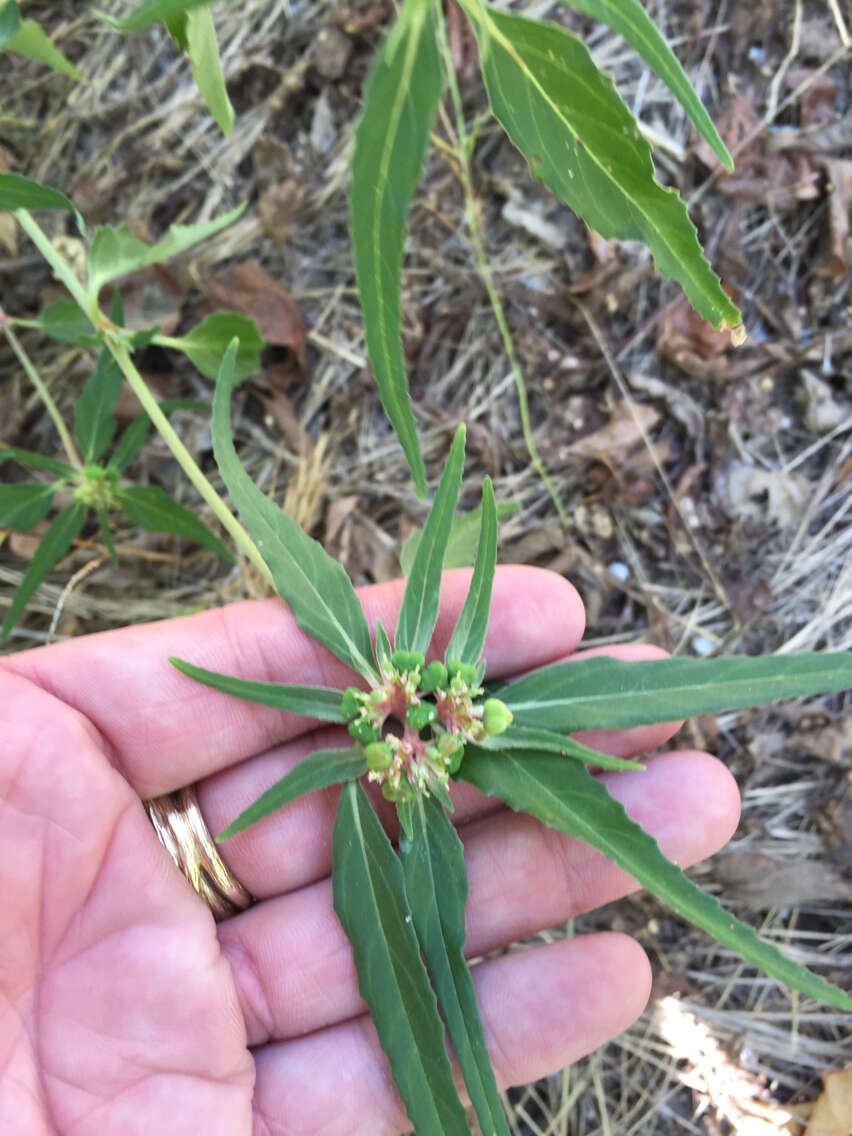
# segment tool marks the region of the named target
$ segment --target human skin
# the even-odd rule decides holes
[[[259,902],[219,925],[170,861],[140,802],[195,782],[205,820],[215,834],[309,751],[340,742],[341,730],[241,701],[195,683],[169,666],[168,654],[244,678],[346,687],[352,673],[298,628],[283,602],[272,600],[238,604],[191,616],[72,640],[0,659],[0,1132],[28,1136],[150,1136],[393,1136],[409,1128],[357,984],[351,950],[331,906],[331,834],[338,788],[303,797],[220,847],[227,864]],[[575,1060],[623,1030],[642,1012],[650,990],[650,967],[642,948],[626,934],[602,933],[562,940],[482,962],[473,971],[496,1078],[502,1086],[530,1081]],[[635,882],[589,848],[460,784],[452,790],[470,881],[466,949],[476,957],[626,894]],[[631,815],[657,836],[666,854],[684,866],[722,847],[737,826],[740,796],[723,765],[705,754],[681,749],[649,758],[646,771],[601,775]],[[534,568],[498,568],[486,653],[489,677],[510,676],[571,655],[583,632],[583,609],[577,593],[563,578]],[[635,756],[670,739],[679,724],[580,735],[586,743],[619,756]],[[404,585],[398,581],[359,592],[369,621],[393,628]],[[435,648],[442,651],[463,603],[469,573],[446,573]],[[627,646],[607,650],[624,658],[657,657],[653,647]],[[379,813],[394,837],[393,809],[379,799]]]

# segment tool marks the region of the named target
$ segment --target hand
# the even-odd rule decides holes
[[[206,668],[258,679],[344,686],[352,679],[345,668],[299,630],[283,603],[272,600],[239,604],[193,616],[84,638],[8,657],[0,665],[0,998],[0,1131],[19,1134],[206,1136],[373,1136],[406,1131],[406,1121],[358,988],[350,949],[331,907],[331,831],[338,790],[330,789],[298,800],[222,846],[224,860],[259,902],[220,925],[170,862],[140,802],[196,781],[205,822],[214,834],[312,749],[339,743],[340,732],[197,685],[171,668],[166,655],[178,655]],[[605,933],[560,941],[486,961],[473,971],[497,1079],[504,1085],[530,1081],[581,1056],[628,1026],[643,1008],[649,993],[650,967],[642,949],[626,935]],[[468,950],[478,956],[623,895],[636,885],[592,850],[459,784],[453,795],[470,877]],[[646,772],[606,775],[614,792],[680,864],[692,863],[722,846],[738,822],[737,786],[722,766],[704,753],[676,752],[651,758]],[[498,569],[486,655],[490,676],[509,675],[567,656],[583,634],[579,596],[562,578],[533,568]],[[677,725],[586,735],[589,745],[631,757],[670,738]],[[361,591],[368,618],[392,628],[403,587],[398,582]],[[463,601],[468,573],[446,575],[438,640],[447,638]],[[654,656],[652,647],[612,650],[626,658]]]

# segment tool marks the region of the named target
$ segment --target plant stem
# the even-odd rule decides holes
[[[459,165],[459,174],[466,200],[465,216],[479,272],[487,293],[514,379],[518,400],[523,438],[531,461],[552,499],[563,527],[567,526],[568,518],[552,480],[539,453],[532,434],[527,389],[503,307],[485,250],[482,230],[478,217],[478,205],[473,188],[470,164],[470,140],[465,123],[462,103],[441,9],[437,18],[439,44],[455,113],[458,142],[457,153]]]
[[[116,333],[107,331],[104,342],[139,401],[188,478],[246,557],[268,582],[272,583],[270,573],[251,537],[231,512],[198,466],[161,409],[135,365],[125,345]]]
[[[55,277],[64,284],[70,294],[83,312],[89,314],[89,299],[86,291],[63,256],[56,250],[49,239],[28,211],[19,208],[14,215],[25,232],[36,246],[53,271]]]
[[[3,330],[13,351],[45,406],[58,432],[70,464],[80,471],[84,471],[84,464],[54,400],[43,380],[9,324],[3,323]]]

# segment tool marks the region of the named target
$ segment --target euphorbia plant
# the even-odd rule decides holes
[[[338,724],[350,734],[351,745],[310,754],[231,823],[218,839],[225,840],[307,792],[342,782],[334,834],[333,890],[335,910],[353,946],[361,993],[368,1004],[409,1118],[419,1136],[468,1133],[465,1111],[455,1087],[444,1035],[448,1034],[483,1133],[508,1133],[477,1010],[471,971],[464,956],[464,921],[467,887],[462,846],[450,815],[452,781],[463,780],[599,850],[674,909],[782,984],[834,1006],[852,1010],[852,996],[790,960],[686,878],[588,767],[643,768],[589,749],[572,738],[573,731],[642,725],[780,698],[838,691],[852,683],[852,656],[824,653],[781,657],[627,662],[601,657],[543,667],[512,683],[489,683],[483,652],[496,559],[497,525],[492,485],[484,481],[478,551],[467,598],[443,658],[429,657],[439,607],[442,564],[460,489],[464,452],[464,426],[458,429],[411,567],[393,640],[378,623],[374,641],[346,571],[255,487],[239,463],[231,436],[228,405],[236,352],[232,343],[221,368],[214,401],[213,440],[219,470],[276,584],[301,627],[349,666],[359,681],[345,690],[249,681],[171,660],[185,674],[231,695]],[[396,807],[402,836],[394,849],[361,782],[366,775]]]

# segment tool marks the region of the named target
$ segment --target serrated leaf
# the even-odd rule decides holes
[[[216,838],[217,842],[223,842],[304,794],[342,782],[351,781],[363,775],[367,771],[366,760],[360,747],[342,749],[322,750],[313,752],[263,794],[245,810]]]
[[[570,736],[540,729],[522,727],[512,723],[503,734],[487,737],[479,743],[477,747],[493,751],[529,750],[559,754],[567,758],[572,758],[586,764],[612,770],[634,770],[643,771],[646,767],[641,763],[602,753],[584,745]]]
[[[456,514],[453,518],[451,531],[444,558],[444,569],[473,566],[476,556],[482,520],[482,507],[478,506],[474,509]],[[422,528],[415,527],[403,543],[400,552],[400,562],[403,575],[408,576],[418,547],[422,538]],[[498,522],[514,514],[520,507],[520,502],[502,502],[495,505]]]
[[[56,484],[34,483],[25,482],[8,485],[0,485],[0,527],[27,531],[31,529],[49,514],[57,488]]]
[[[4,49],[6,45],[15,33],[20,25],[20,12],[18,4],[13,0],[7,0],[7,2],[0,7],[0,52]]]
[[[409,840],[400,843],[400,857],[403,867],[405,887],[417,934],[448,1032],[471,1100],[484,1133],[507,1136],[509,1132],[491,1065],[470,969],[464,956],[465,915],[468,887],[462,844],[443,807],[436,800],[418,795],[410,805],[411,834]]]
[[[121,472],[135,458],[145,441],[151,428],[151,421],[146,413],[142,413],[129,423],[120,437],[118,442],[108,463],[108,468]],[[209,410],[209,404],[200,400],[188,399],[170,399],[161,401],[157,404],[164,414],[169,414],[176,410],[184,409]]]
[[[99,335],[92,322],[72,299],[60,299],[44,307],[37,318],[27,324],[39,329],[50,337],[59,341],[77,346],[91,346],[99,343]]]
[[[555,24],[535,21],[485,5],[475,7],[467,0],[464,5],[474,24],[491,108],[513,142],[526,157],[533,176],[541,179],[592,228],[606,238],[640,239],[650,247],[658,272],[680,283],[693,307],[716,327],[739,328],[741,316],[704,257],[694,227],[676,190],[664,188],[655,180],[650,148],[642,137],[632,114],[617,94],[611,78],[598,70],[584,44],[575,36]]]
[[[75,217],[78,228],[82,235],[85,231],[85,225],[82,217],[70,199],[58,191],[17,173],[0,173],[0,210],[54,208],[71,212]]]
[[[185,48],[192,64],[192,76],[214,119],[224,135],[230,134],[234,124],[234,110],[227,93],[212,15],[209,6],[193,8],[186,15],[185,34],[186,44]]]
[[[85,523],[87,509],[78,501],[59,512],[43,535],[9,607],[0,630],[0,642],[6,639],[31,598],[50,571],[66,554]]]
[[[497,558],[497,516],[491,479],[486,477],[483,484],[480,533],[475,565],[466,599],[445,655],[446,660],[476,665],[480,661],[489,622],[492,590]]]
[[[121,371],[110,353],[105,348],[100,353],[94,370],[87,380],[79,397],[74,405],[74,428],[76,437],[87,463],[95,462],[111,442],[117,428],[117,423],[113,415],[121,394],[123,379]]]
[[[440,590],[444,555],[459,494],[464,461],[465,426],[459,425],[423,531],[423,538],[419,546],[407,580],[398,619],[394,642],[395,648],[425,653],[429,645],[436,622],[440,605]]]
[[[560,663],[534,671],[514,683],[500,687],[499,696],[514,714],[517,723],[566,732],[589,729],[606,729],[658,723],[678,718],[736,709],[779,699],[829,693],[852,687],[852,652],[758,657],[739,656],[715,659],[680,659],[629,662],[601,656],[572,663]]]
[[[607,25],[623,37],[638,53],[665,84],[687,113],[695,126],[728,170],[734,170],[733,162],[709,115],[684,70],[663,36],[637,0],[562,0],[569,6]]]
[[[70,479],[75,477],[75,470],[68,464],[40,454],[19,448],[0,445],[0,467],[8,460],[14,460],[23,465],[53,473],[61,478]]]
[[[465,1113],[456,1093],[435,996],[422,960],[405,891],[402,867],[360,783],[351,781],[342,790],[334,831],[332,879],[335,911],[353,947],[361,994],[368,1006],[410,1122],[419,1136],[469,1136]]]
[[[17,29],[5,45],[6,50],[13,51],[78,81],[81,79],[80,73],[61,51],[53,43],[38,23],[32,19],[22,20]]]
[[[425,159],[431,126],[444,87],[436,36],[434,6],[417,0],[406,0],[372,67],[365,90],[363,108],[357,125],[350,183],[350,226],[359,297],[364,316],[367,350],[383,404],[408,461],[419,497],[426,494],[426,476],[410,400],[402,345],[401,272],[407,212]]]
[[[203,684],[245,700],[328,722],[341,723],[345,721],[341,712],[342,692],[332,688],[276,683],[245,679],[208,670],[175,657],[170,657],[169,661],[177,670]]]
[[[498,797],[515,810],[531,814],[543,822],[594,847],[686,919],[710,933],[718,941],[778,981],[809,996],[845,1010],[852,1010],[852,997],[785,957],[776,947],[760,939],[752,929],[724,910],[716,899],[702,891],[662,854],[655,839],[629,817],[621,804],[585,768],[550,754],[498,754],[480,750],[467,753],[458,776],[487,794]]]
[[[233,562],[233,557],[221,540],[193,513],[176,502],[157,486],[120,487],[115,492],[118,503],[130,520],[148,531],[168,533],[183,537],[211,550],[223,559]]]
[[[104,226],[96,229],[88,257],[89,294],[92,299],[96,299],[102,287],[114,279],[168,259],[211,237],[234,222],[247,207],[242,204],[213,220],[186,226],[172,225],[166,238],[154,245],[149,245],[142,241],[124,224],[118,227]]]
[[[336,561],[291,518],[260,492],[242,468],[234,447],[230,425],[229,399],[236,354],[236,344],[232,343],[226,354],[217,380],[213,411],[212,434],[215,458],[221,475],[231,496],[272,575],[276,590],[289,606],[299,626],[324,645],[346,664],[366,677],[375,676],[372,641],[361,604],[343,567]]]
[[[210,5],[211,0],[148,0],[128,16],[123,19],[117,19],[103,12],[96,12],[97,17],[121,33],[130,34],[146,29],[158,21],[162,21],[168,24],[195,9]]]
[[[235,361],[234,382],[240,382],[249,375],[258,373],[261,369],[261,352],[266,345],[253,320],[237,312],[217,312],[207,317],[184,337],[162,337],[162,344],[184,352],[204,376],[216,381],[226,350],[233,339],[239,339],[239,347]]]

